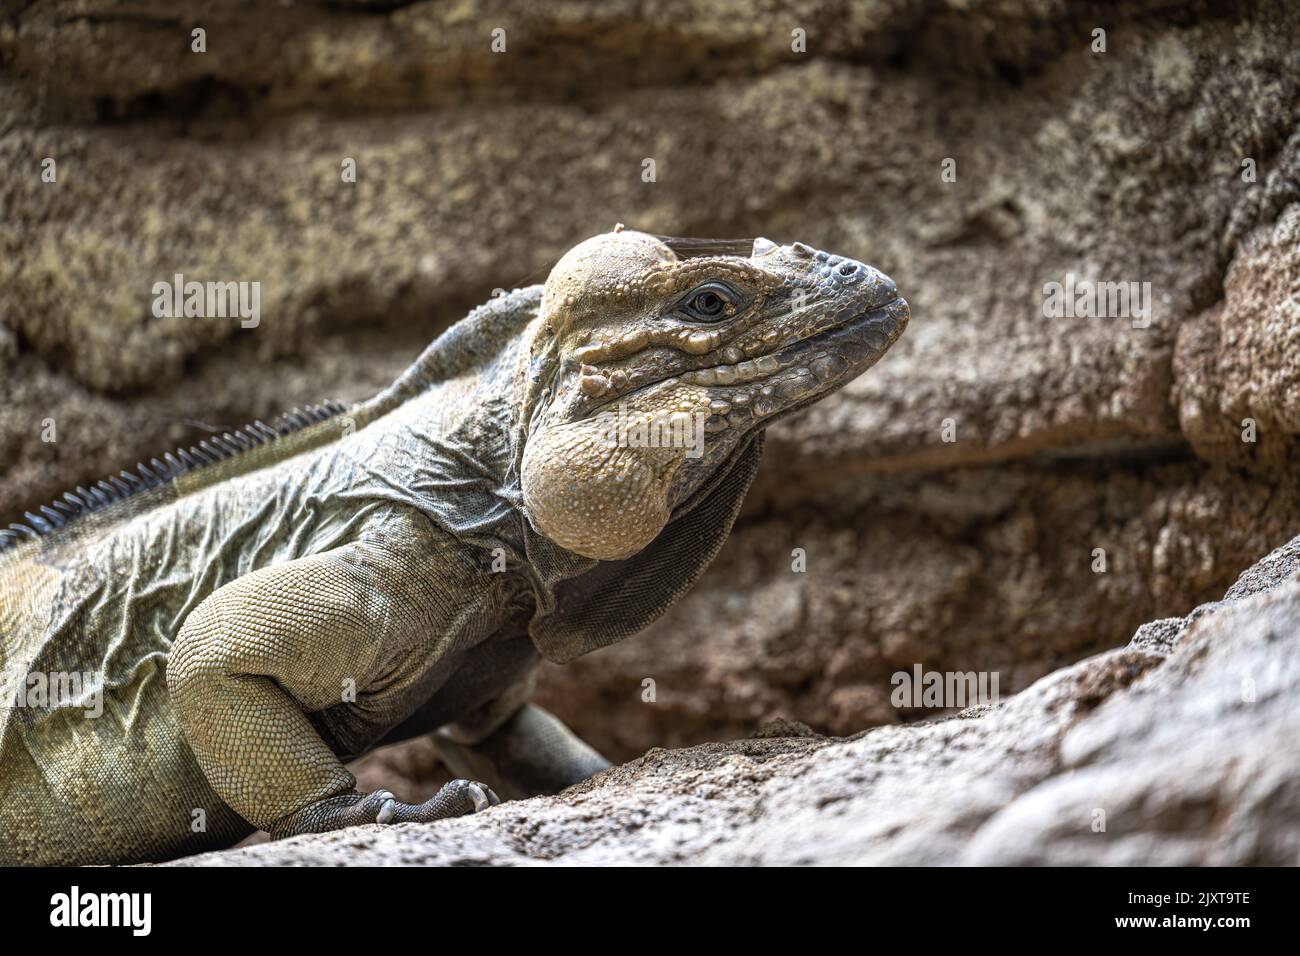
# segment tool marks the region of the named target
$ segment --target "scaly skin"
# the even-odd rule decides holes
[[[393,386],[369,402],[228,457],[217,463],[156,463],[157,486],[69,520],[32,518],[43,535],[0,552],[0,674],[11,678],[0,709],[0,863],[117,863],[155,860],[230,844],[257,826],[280,836],[359,824],[427,821],[484,809],[499,799],[559,791],[609,765],[554,718],[527,702],[533,668],[542,658],[562,662],[635,633],[687,591],[722,545],[757,463],[762,430],[773,421],[834,391],[875,362],[901,334],[909,314],[888,278],[859,263],[758,239],[750,255],[690,255],[691,245],[619,230],[581,243],[557,264],[543,288],[519,289],[478,309],[433,344]],[[342,762],[379,744],[435,730],[447,765],[465,776],[422,805],[404,804],[386,790],[361,795]],[[610,443],[606,414],[621,408],[627,422],[703,421],[702,454],[679,444]],[[32,681],[71,671],[87,675],[81,696],[31,694]]]

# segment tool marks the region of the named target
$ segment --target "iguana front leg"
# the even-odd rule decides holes
[[[487,786],[466,780],[453,781],[423,805],[400,804],[386,790],[364,795],[355,791],[355,780],[311,724],[305,714],[340,704],[347,680],[363,688],[365,676],[373,671],[385,641],[428,627],[419,592],[428,585],[416,568],[404,567],[405,556],[364,544],[351,544],[333,551],[254,571],[218,589],[188,615],[171,650],[166,679],[173,707],[200,766],[217,795],[251,823],[277,836],[324,831],[367,822],[422,822],[473,812],[498,801]]]
[[[520,799],[543,794],[554,794],[612,766],[610,762],[546,710],[532,704],[524,704],[492,731],[474,742],[468,742],[464,728],[455,724],[438,732],[433,738],[444,761],[452,772],[484,781],[508,799]]]

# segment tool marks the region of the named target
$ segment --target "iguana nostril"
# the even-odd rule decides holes
[[[839,266],[838,271],[841,276],[847,277],[852,276],[858,272],[859,270],[858,264],[850,261],[846,261]]]

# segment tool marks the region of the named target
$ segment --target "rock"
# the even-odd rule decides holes
[[[1252,233],[1241,246],[1225,278],[1225,301],[1180,329],[1175,357],[1175,392],[1182,430],[1200,456],[1235,463],[1259,471],[1277,473],[1293,470],[1300,454],[1300,351],[1300,196],[1280,212],[1275,222]],[[1298,134],[1288,146],[1295,166],[1290,184],[1300,183],[1300,138]]]
[[[1170,658],[1124,694],[1114,696],[1065,732],[1060,744],[1061,771],[1023,795],[987,822],[967,847],[966,861],[977,864],[1184,866],[1296,865],[1300,860],[1300,704],[1293,690],[1300,671],[1300,574],[1293,556],[1285,579],[1266,592],[1233,599],[1189,619]]]
[[[782,718],[776,718],[766,723],[751,735],[751,739],[792,738],[802,738],[823,736],[818,734],[807,725],[800,721],[793,721]]]
[[[1156,650],[1140,631],[1130,646],[1102,653],[1053,673],[1009,699],[948,718],[870,730],[847,739],[786,735],[649,753],[554,797],[506,803],[483,814],[429,825],[371,826],[188,858],[179,865],[519,865],[539,863],[585,865],[755,864],[1260,865],[1300,865],[1300,699],[1293,691],[1300,678],[1300,541],[1299,537],[1242,578],[1228,596],[1171,627],[1179,634],[1170,647]]]

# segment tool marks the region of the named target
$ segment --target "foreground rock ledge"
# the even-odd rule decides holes
[[[1000,704],[925,723],[877,728],[852,737],[778,736],[647,754],[558,796],[503,804],[483,814],[429,825],[371,826],[194,856],[172,865],[840,864],[1300,864],[1300,647],[1300,537],[1245,572],[1223,601],[1202,606],[1185,618],[1156,621],[1141,628],[1130,644],[1057,671]]]

